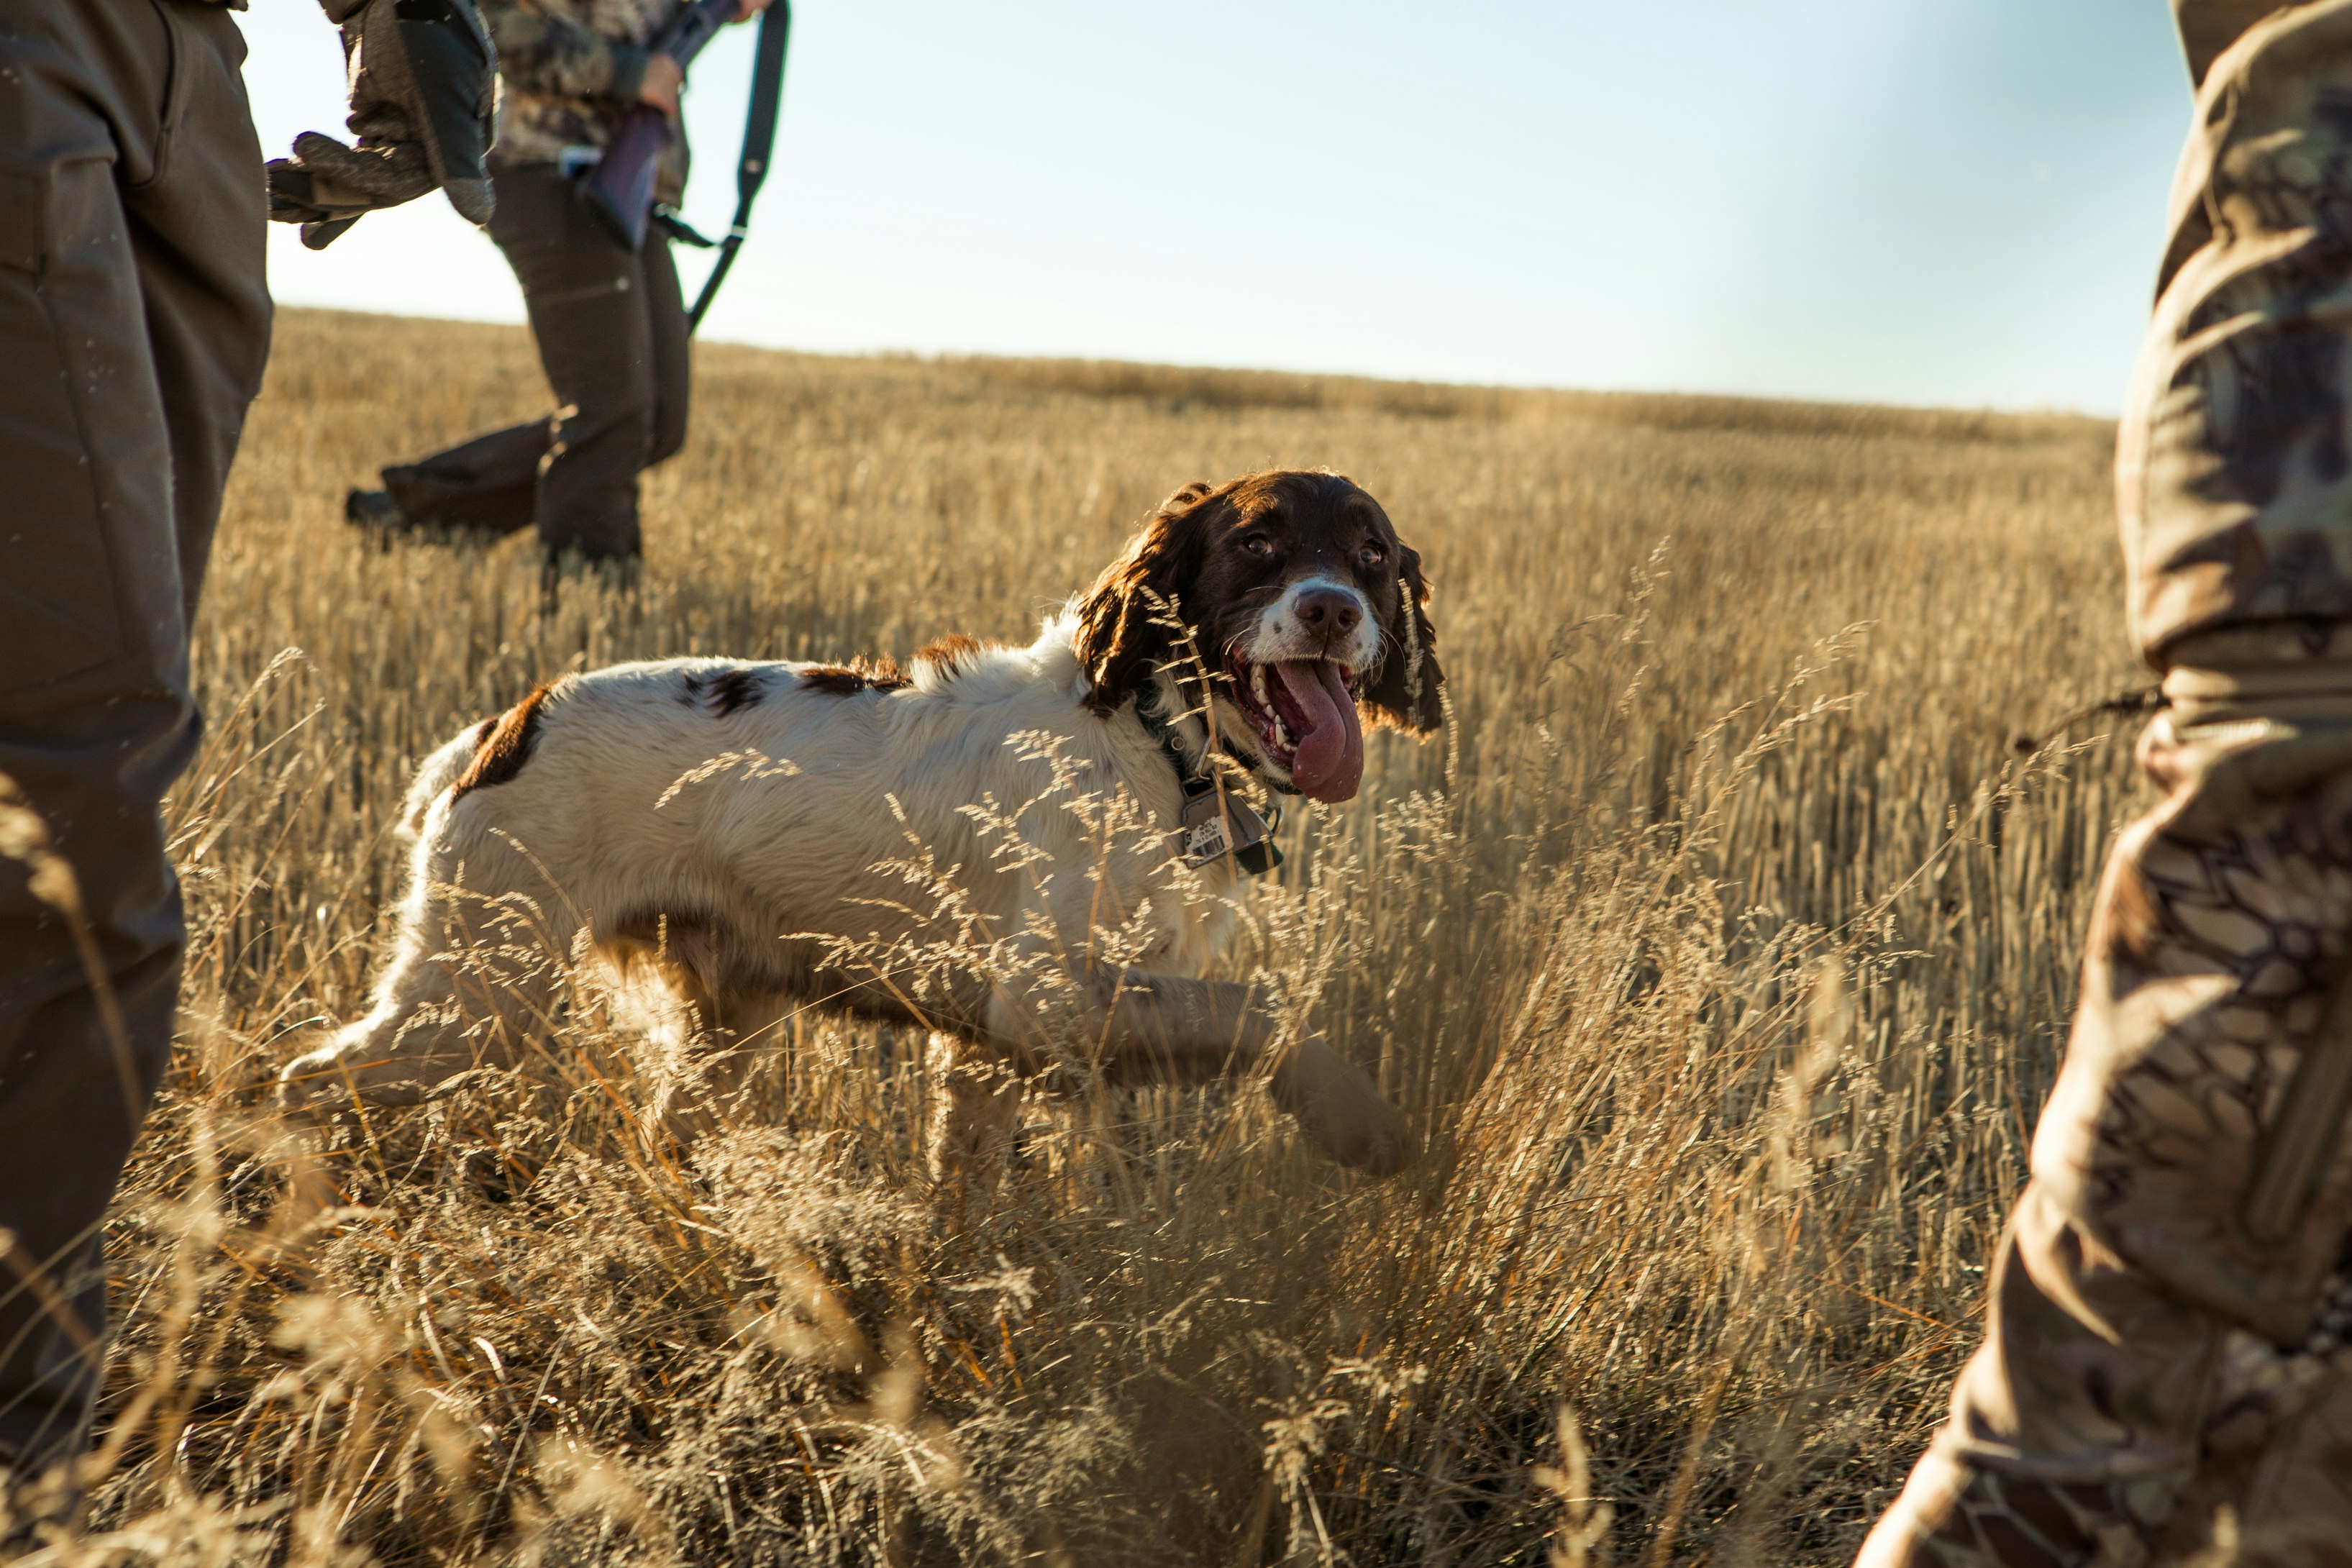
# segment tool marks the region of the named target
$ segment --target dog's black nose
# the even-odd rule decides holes
[[[1295,603],[1294,611],[1301,625],[1312,631],[1320,632],[1328,637],[1348,635],[1357,627],[1362,619],[1363,610],[1360,599],[1353,594],[1340,588],[1320,587],[1301,594]]]

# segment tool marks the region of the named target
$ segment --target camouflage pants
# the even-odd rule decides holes
[[[2177,183],[2158,303],[2120,437],[2117,473],[2135,636],[2164,677],[2169,708],[2140,738],[2139,760],[2166,798],[2119,841],[2098,891],[2074,1032],[1993,1272],[1988,1338],[1954,1388],[1951,1416],[1862,1552],[1862,1565],[2352,1564],[2352,1170],[2343,1130],[2352,1086],[2352,1],[2177,0],[2199,110]]]

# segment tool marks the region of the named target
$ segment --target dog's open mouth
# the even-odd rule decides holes
[[[1233,702],[1249,721],[1267,759],[1288,773],[1292,784],[1308,796],[1329,804],[1351,799],[1360,786],[1363,764],[1362,732],[1355,699],[1360,675],[1334,661],[1317,659],[1256,664],[1234,653],[1225,664]]]

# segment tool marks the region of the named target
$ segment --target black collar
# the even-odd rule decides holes
[[[1187,798],[1214,787],[1214,780],[1205,767],[1206,748],[1198,761],[1188,755],[1171,723],[1160,710],[1157,690],[1148,687],[1139,691],[1136,700],[1136,716],[1169,761]]]

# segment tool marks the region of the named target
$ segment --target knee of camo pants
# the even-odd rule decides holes
[[[2032,1180],[2089,1237],[2176,1299],[2283,1345],[2310,1331],[2318,1287],[2335,1266],[2352,1207],[2336,1122],[2352,1082],[2352,1013],[2337,994],[2352,927],[2352,718],[2326,723],[2189,710],[2160,715],[2141,736],[2138,759],[2167,798],[2123,833],[2104,873],[2089,931],[2079,1006],[2062,1070],[2033,1141]]]

